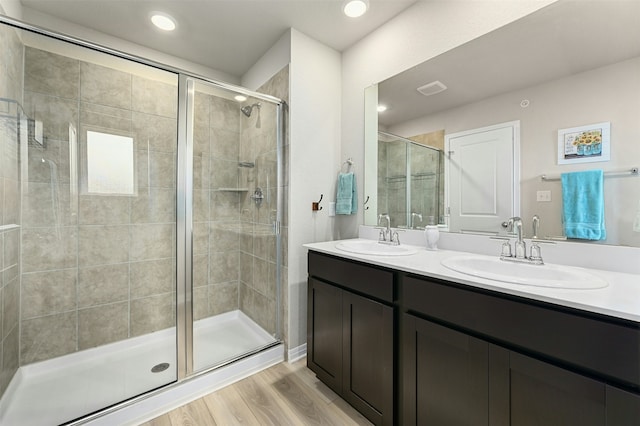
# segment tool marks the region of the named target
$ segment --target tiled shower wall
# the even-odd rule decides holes
[[[276,251],[272,225],[276,212],[276,108],[264,101],[260,108],[254,108],[250,117],[243,115],[237,101],[197,92],[195,100],[194,155],[194,316],[196,320],[239,309],[270,333],[276,331]],[[269,80],[259,91],[278,97],[288,92],[288,68],[285,68]],[[257,187],[262,188],[265,197],[259,207],[251,197]],[[255,167],[239,167],[239,162],[252,163]]]
[[[0,395],[1,397],[19,366],[19,336],[20,234],[20,206],[19,131],[18,117],[21,113],[22,87],[23,46],[15,30],[3,24],[0,28],[0,52],[2,59],[0,66],[0,98],[6,99],[0,102]]]
[[[20,365],[27,364],[170,327],[175,324],[175,176],[177,97],[177,85],[149,79],[114,69],[27,47],[25,51],[25,109],[30,118],[43,121],[44,147],[29,147],[28,180],[23,197],[23,208]],[[87,130],[133,137],[137,193],[129,196],[89,194],[70,179],[70,125],[76,129],[80,155],[78,172],[82,183],[83,155]]]

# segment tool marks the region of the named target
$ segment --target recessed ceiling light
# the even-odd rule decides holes
[[[150,19],[155,26],[160,29],[166,31],[171,31],[175,30],[176,26],[176,22],[174,18],[167,14],[159,12],[153,12]]]
[[[247,97],[243,95],[237,95],[233,98],[237,101],[240,102],[246,101],[247,99]]]
[[[387,110],[387,106],[381,104],[377,106],[377,112],[382,113],[380,112],[385,112]]]
[[[369,5],[368,0],[347,0],[343,5],[343,11],[346,16],[354,18],[359,17],[366,13]]]

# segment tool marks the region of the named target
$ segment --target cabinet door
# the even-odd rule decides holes
[[[606,426],[605,391],[605,385],[600,382],[514,352],[509,352],[509,370],[508,371],[510,392],[510,426],[565,426],[569,425],[592,426]]]
[[[636,426],[640,425],[640,395],[631,393],[607,385],[606,390],[607,412],[607,425],[624,426]]]
[[[309,277],[308,286],[308,306],[307,343],[308,347],[307,360],[307,365],[318,377],[322,381],[339,394],[342,390],[342,346],[343,342],[342,297],[342,290],[336,287]]]
[[[343,398],[361,412],[376,425],[392,425],[394,420],[393,405],[394,390],[393,377],[394,364],[393,359],[394,342],[393,337],[393,308],[361,296],[345,291],[343,295],[343,325],[344,347]]]
[[[403,315],[403,361],[402,366],[403,388],[403,425],[471,426],[488,425],[488,343],[470,336],[408,314]]]

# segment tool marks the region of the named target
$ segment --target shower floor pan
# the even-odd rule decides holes
[[[0,402],[0,425],[41,426],[61,424],[167,384],[176,380],[176,370],[175,329],[169,329],[21,367],[17,372]],[[221,364],[238,356],[274,342],[276,340],[239,310],[194,322],[194,370],[198,371]],[[163,363],[168,363],[169,367],[162,371]]]

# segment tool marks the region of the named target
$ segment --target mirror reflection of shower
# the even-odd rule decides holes
[[[261,127],[260,118],[260,114],[259,114],[261,106],[261,103],[258,102],[253,104],[241,107],[241,112],[247,117],[251,117],[254,108],[257,108],[258,112],[258,114],[256,120],[256,128],[260,128]]]

